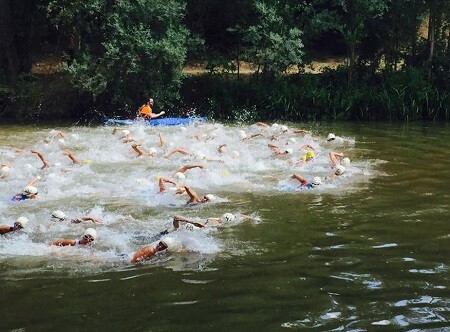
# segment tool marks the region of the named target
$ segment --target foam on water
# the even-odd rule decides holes
[[[132,142],[124,143],[119,129],[114,135],[111,127],[70,127],[62,138],[55,136],[57,129],[35,129],[5,138],[0,147],[0,163],[10,164],[10,175],[0,180],[0,224],[11,225],[22,214],[31,221],[23,231],[3,236],[0,243],[0,260],[14,259],[20,262],[23,257],[63,262],[64,268],[79,267],[79,263],[96,261],[96,265],[127,264],[136,249],[155,240],[160,232],[171,227],[171,217],[176,214],[186,214],[203,218],[220,216],[228,205],[228,212],[236,212],[237,205],[227,197],[250,191],[261,195],[286,194],[300,195],[304,192],[313,193],[326,191],[332,193],[340,188],[350,188],[372,176],[370,161],[353,160],[343,175],[312,190],[300,190],[298,182],[291,179],[292,174],[299,173],[310,179],[315,176],[324,177],[332,173],[328,152],[337,147],[325,143],[326,132],[319,138],[309,134],[297,134],[281,125],[268,127],[223,125],[219,123],[202,123],[185,126],[163,127],[156,128],[140,124],[124,127],[131,132],[131,137],[140,142],[143,150],[157,149],[156,155],[136,158],[136,154],[131,147]],[[187,252],[213,256],[227,251],[229,244],[215,236],[223,227],[234,227],[243,221],[238,219],[220,227],[191,231],[181,229],[174,234],[183,244],[184,251],[165,255],[182,255]],[[177,180],[176,187],[191,186],[200,196],[211,193],[218,197],[214,202],[186,207],[187,195],[175,195],[170,183],[166,192],[159,194],[158,177],[172,178],[177,170],[184,164],[203,164],[205,169],[194,168],[185,173],[187,179]],[[88,226],[97,229],[98,238],[92,246],[61,248],[52,247],[47,244],[56,238],[80,238]],[[20,192],[28,180],[40,174],[41,180],[35,184],[39,191],[38,199],[12,203],[11,197]],[[294,165],[305,152],[299,148],[305,144],[315,147],[315,159],[311,162]],[[77,224],[70,223],[70,218],[89,215],[102,218],[102,224],[83,223]],[[267,147],[268,142],[284,149],[293,149],[295,153],[278,157]],[[63,210],[69,220],[54,223],[51,218],[52,210]],[[51,166],[41,170],[42,163],[35,154],[29,152],[33,148],[42,152]],[[352,137],[343,137],[340,145],[346,147],[345,153],[353,150],[355,142]],[[189,155],[175,153],[167,159],[163,156],[175,147],[188,149]],[[81,163],[75,164],[61,152],[66,149],[72,151]],[[248,137],[255,134],[264,134],[243,141],[240,130]],[[219,209],[216,215],[210,215],[216,205]],[[21,155],[13,148],[25,148]],[[161,146],[160,133],[166,144]]]

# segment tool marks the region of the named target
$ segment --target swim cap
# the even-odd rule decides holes
[[[226,222],[231,222],[235,220],[236,218],[236,216],[231,213],[226,213],[221,216],[220,220],[225,223]]]
[[[59,140],[58,138],[58,143],[61,143],[59,144],[64,145],[66,143],[64,139],[60,138]]]
[[[152,148],[149,149],[149,154],[154,155],[158,152],[157,151],[156,149],[152,147]]]
[[[342,175],[346,170],[346,168],[344,166],[340,165],[339,164],[336,168],[335,174],[338,175]]]
[[[308,158],[312,158],[316,155],[315,154],[313,151],[307,151],[305,155],[307,159]]]
[[[216,198],[216,196],[212,194],[208,194],[203,197],[207,199],[207,201],[214,201]]]
[[[122,130],[121,133],[122,137],[125,137],[131,133],[129,130]]]
[[[296,141],[297,140],[293,137],[292,137],[287,140],[290,142],[295,143]]]
[[[23,191],[23,193],[27,196],[35,194],[39,193],[38,192],[37,188],[33,186],[26,186]]]
[[[20,225],[23,228],[27,225],[29,220],[28,219],[28,218],[22,216],[20,217],[16,220],[16,224]]]
[[[294,151],[290,148],[289,148],[285,150],[285,153],[290,154],[294,153],[292,152]]]
[[[95,240],[97,236],[97,234],[96,230],[92,228],[89,228],[85,230],[84,235],[84,236],[88,235],[92,237]]]
[[[327,141],[330,141],[335,139],[336,137],[333,133],[329,133],[327,137]]]
[[[320,177],[314,177],[311,183],[312,183],[313,186],[317,186],[321,184],[322,182]]]
[[[195,158],[198,160],[203,160],[205,157],[205,155],[201,153],[197,153],[196,155],[195,153]]]
[[[350,159],[347,157],[346,157],[342,159],[340,163],[340,164],[344,166],[348,166],[350,163]]]
[[[288,130],[288,127],[285,125],[281,125],[280,128],[281,131],[284,132]]]
[[[182,126],[178,128],[181,130],[179,131],[187,131],[187,128]]]
[[[182,245],[181,241],[175,238],[171,237],[168,237],[161,241],[164,245],[165,244],[168,250],[176,252],[177,251],[181,251],[182,249]]]
[[[6,166],[1,167],[0,172],[0,177],[5,177],[9,175],[10,169],[9,167],[5,165]]]
[[[58,210],[56,210],[52,212],[52,217],[61,220],[59,221],[63,221],[64,220],[66,216],[65,215],[62,211]]]
[[[247,137],[247,136],[246,132],[244,130],[240,130],[239,133],[239,134],[242,140],[243,139]]]
[[[235,150],[234,150],[231,152],[232,156],[236,158],[240,156],[239,152]]]
[[[185,174],[181,172],[177,172],[174,176],[175,178],[179,180],[184,179],[186,178]]]

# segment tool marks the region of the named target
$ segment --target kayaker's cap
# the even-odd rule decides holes
[[[335,134],[331,133],[329,133],[327,137],[327,141],[331,141],[335,139],[336,138]]]
[[[56,210],[52,212],[52,217],[59,220],[59,221],[63,221],[66,217],[66,216],[63,212],[59,210]]]
[[[336,168],[335,174],[338,175],[342,175],[346,170],[346,168],[344,166],[340,165],[339,164]]]
[[[27,217],[22,216],[18,218],[17,219],[15,223],[15,224],[21,226],[19,227],[23,228],[27,225],[29,221]]]

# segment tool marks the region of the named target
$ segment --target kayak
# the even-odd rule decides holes
[[[207,117],[168,117],[151,119],[147,120],[141,119],[128,119],[112,118],[102,117],[101,120],[102,123],[108,125],[131,125],[135,124],[144,123],[147,125],[156,126],[170,126],[188,124],[196,122],[202,122],[206,121]]]

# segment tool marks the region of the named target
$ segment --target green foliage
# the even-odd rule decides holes
[[[106,0],[80,1],[52,0],[47,7],[48,13],[56,26],[79,42],[74,60],[65,67],[72,77],[74,85],[82,91],[89,93],[94,101],[101,106],[121,107],[134,104],[134,109],[149,96],[157,97],[160,104],[167,105],[178,96],[178,90],[182,75],[182,68],[186,54],[186,40],[188,32],[181,23],[184,13],[184,4],[178,0],[159,0],[155,1],[143,0],[132,2],[122,0],[112,1]]]
[[[275,6],[258,1],[255,1],[255,7],[259,18],[256,24],[244,30],[243,36],[243,40],[248,46],[246,52],[247,59],[261,68],[262,72],[270,76],[283,74],[290,66],[302,64],[302,58],[304,54],[302,39],[302,33],[298,28],[286,25],[285,15]]]

